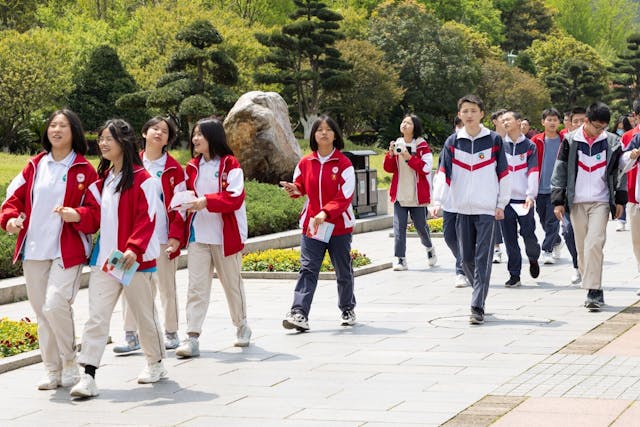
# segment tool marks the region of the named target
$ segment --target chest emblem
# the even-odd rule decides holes
[[[76,179],[78,183],[83,183],[85,180],[86,179],[84,174],[83,173],[79,173],[78,175],[77,173]]]
[[[77,190],[83,191],[85,187],[83,183],[79,183],[77,187],[79,189]]]
[[[334,181],[338,180],[337,179],[337,175],[336,174],[332,174],[331,176],[331,180]]]
[[[524,160],[525,158],[524,154],[520,154],[520,160]]]
[[[62,178],[62,182],[66,182],[67,180],[67,174],[64,174]]]
[[[160,170],[156,172],[156,176],[159,178],[160,178],[162,174],[162,170],[161,172]]]
[[[169,179],[171,185],[173,186],[174,184],[174,177],[170,177],[170,181]]]
[[[337,174],[339,170],[340,169],[336,166],[335,165],[332,169],[332,173],[335,174]]]
[[[479,152],[478,157],[480,160],[484,160],[485,156],[485,154],[484,153],[480,153]]]
[[[601,160],[601,154],[597,154],[596,157],[597,160]]]

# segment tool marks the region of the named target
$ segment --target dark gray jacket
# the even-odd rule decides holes
[[[551,201],[554,206],[564,205],[568,212],[573,204],[578,164],[577,147],[578,143],[574,141],[575,131],[566,134],[561,144],[560,150],[556,161],[551,179]],[[619,166],[622,153],[619,137],[614,134],[607,132],[607,140],[608,146],[606,156],[607,161],[605,175],[609,192],[609,202],[612,215],[615,216],[616,205],[625,205],[627,201],[627,193],[626,174],[621,174]]]

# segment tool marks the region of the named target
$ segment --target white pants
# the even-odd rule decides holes
[[[161,255],[157,258],[157,273],[154,277],[154,282],[155,286],[152,288],[155,300],[156,287],[159,294],[164,316],[164,330],[168,333],[174,333],[178,331],[178,308],[176,286],[177,257],[172,260],[170,260],[165,251],[168,245],[160,245],[160,251]],[[137,331],[137,327],[135,319],[123,294],[122,305],[124,320],[124,331]]]
[[[45,368],[50,371],[61,370],[63,361],[73,360],[76,355],[75,330],[72,305],[79,289],[82,269],[82,264],[65,269],[62,265],[61,257],[54,260],[24,260],[23,265],[23,270],[26,281],[26,288],[29,301],[37,317],[39,344]]]
[[[128,286],[124,286],[115,279],[95,266],[91,274],[89,289],[89,318],[85,325],[82,341],[82,349],[78,360],[81,365],[90,365],[98,367],[106,345],[109,332],[111,317],[119,296],[123,291],[128,301],[130,308],[138,326],[138,330],[141,346],[148,363],[154,363],[162,360],[165,356],[164,344],[162,334],[154,301],[152,287],[155,273],[136,272]]]
[[[603,255],[603,250],[606,240],[606,229],[608,218],[610,214],[610,208],[608,203],[597,202],[599,203],[578,203],[571,206],[570,217],[574,232],[578,261],[579,270],[582,277],[582,288],[600,290],[602,285]]]
[[[189,280],[186,309],[187,319],[187,333],[200,334],[209,307],[213,273],[216,271],[225,293],[232,322],[237,327],[244,325],[246,321],[246,302],[243,281],[240,273],[242,256],[240,252],[227,257],[223,256],[223,249],[221,245],[202,244],[193,242],[188,245],[188,258]]]

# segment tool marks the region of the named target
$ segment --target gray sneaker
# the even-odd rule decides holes
[[[125,341],[126,339],[126,344],[119,345],[114,347],[113,352],[117,354],[127,354],[141,349],[140,345],[139,340],[137,333],[133,332],[126,332]]]
[[[437,263],[437,257],[435,251],[436,250],[432,247],[428,248],[427,249],[427,253],[428,265],[431,267],[435,266]]]
[[[341,317],[341,326],[351,326],[355,324],[356,322],[356,315],[353,309],[349,309],[344,311],[343,310]]]
[[[182,341],[184,342],[177,348],[175,353],[177,357],[185,358],[192,357],[196,357],[200,355],[199,346],[199,341],[197,337],[189,337]]]
[[[252,333],[251,329],[247,325],[243,325],[238,327],[236,333],[236,341],[233,346],[240,347],[248,347],[250,344],[250,340]]]
[[[164,341],[165,349],[168,350],[176,349],[180,344],[179,338],[177,332],[169,332],[165,333],[165,339]]]
[[[298,311],[290,311],[285,317],[282,324],[285,329],[295,329],[300,332],[304,332],[309,330],[309,326],[308,321],[305,315]]]

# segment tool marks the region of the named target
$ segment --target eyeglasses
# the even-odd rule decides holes
[[[607,123],[599,125],[594,122],[589,122],[592,128],[598,132],[601,132],[606,129],[608,125]]]

